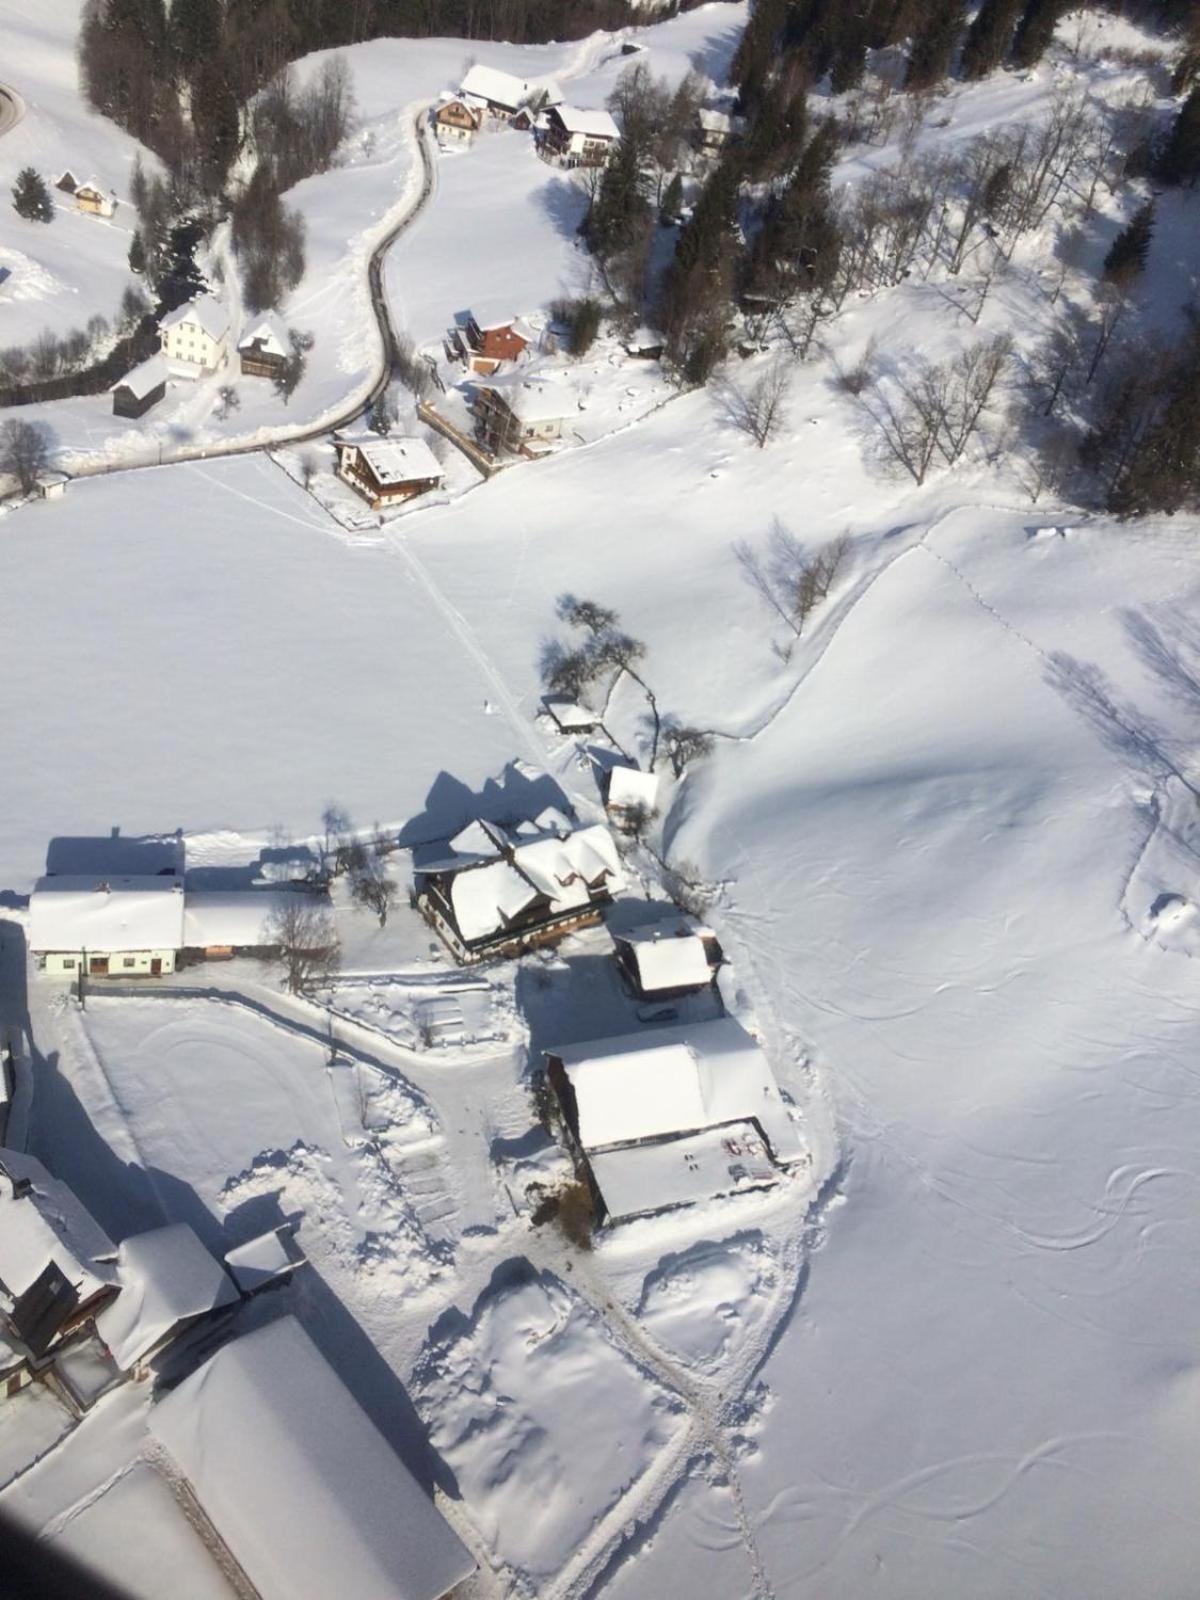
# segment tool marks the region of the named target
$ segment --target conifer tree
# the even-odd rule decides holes
[[[678,221],[682,207],[683,191],[682,178],[680,172],[675,172],[670,179],[660,204],[659,217],[662,225],[672,225]]]
[[[1139,208],[1127,226],[1117,235],[1104,260],[1102,272],[1103,279],[1126,291],[1145,268],[1154,226],[1154,204],[1151,200]]]
[[[20,171],[12,192],[14,209],[25,219],[48,223],[52,221],[54,213],[53,202],[45,182],[37,171],[30,166]]]
[[[146,272],[146,254],[142,234],[140,229],[134,232],[128,254],[128,263],[131,271],[140,275]]]
[[[1013,61],[1018,67],[1027,68],[1038,62],[1051,42],[1057,23],[1065,8],[1066,0],[1028,0],[1017,28],[1013,48]]]
[[[967,33],[963,51],[962,63],[963,75],[968,80],[977,80],[985,77],[997,68],[1005,58],[1013,42],[1016,25],[1022,10],[1023,0],[984,0]]]
[[[1200,83],[1191,92],[1181,108],[1170,133],[1159,163],[1159,175],[1166,183],[1178,185],[1194,185],[1200,176]]]
[[[964,20],[965,0],[932,0],[926,20],[913,39],[904,86],[912,91],[932,88],[946,76],[951,68]]]

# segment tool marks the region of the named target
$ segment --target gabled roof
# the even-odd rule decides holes
[[[700,126],[707,132],[730,134],[733,130],[733,120],[729,114],[711,108],[701,108],[696,115]]]
[[[606,802],[609,807],[628,808],[643,806],[652,811],[657,804],[659,781],[658,774],[644,772],[635,767],[620,765],[611,768],[607,776]]]
[[[84,1301],[116,1280],[111,1261],[117,1247],[67,1186],[53,1177],[36,1157],[0,1148],[0,1284],[12,1300],[23,1294],[53,1260]]]
[[[473,824],[451,841],[451,850],[429,870],[453,872],[448,892],[460,936],[469,943],[499,934],[541,899],[549,919],[589,906],[595,892],[603,888],[619,889],[624,883],[619,854],[609,830],[602,824],[572,830],[555,812],[536,820],[549,824],[538,832],[535,823],[503,830],[490,823]]]
[[[115,203],[116,197],[113,192],[105,189],[98,181],[93,178],[77,184],[74,192],[77,196],[82,192],[91,192],[101,198]]]
[[[490,378],[478,386],[498,395],[519,420],[530,423],[563,420],[578,411],[578,401],[574,393],[550,377],[518,372]]]
[[[169,370],[166,360],[160,355],[156,355],[138,365],[112,386],[113,390],[126,389],[137,398],[141,399],[158,387],[165,384],[169,376]]]
[[[686,988],[700,988],[712,982],[713,972],[704,940],[699,934],[686,930],[678,932],[653,930],[615,936],[615,942],[627,948],[634,966],[642,992],[647,995]]]
[[[150,1410],[149,1426],[185,1477],[209,1520],[263,1600],[438,1600],[475,1569],[473,1558],[297,1322],[290,1315],[230,1342]]]
[[[96,1317],[96,1329],[122,1371],[129,1371],[182,1322],[237,1301],[238,1293],[230,1278],[187,1223],[177,1223],[125,1238],[117,1251],[116,1274],[120,1292]]]
[[[30,898],[30,949],[36,953],[59,951],[119,952],[135,950],[175,950],[182,948],[184,903],[182,879],[174,875],[94,877],[63,874],[39,879]]]
[[[587,1151],[690,1133],[736,1121],[758,1121],[778,1161],[799,1159],[801,1146],[760,1045],[731,1017],[665,1028],[546,1051],[561,1061],[576,1098],[580,1142]]]
[[[290,347],[287,330],[281,319],[275,313],[267,313],[246,329],[238,343],[239,351],[248,350],[257,343],[260,349],[269,354],[284,357],[288,355]]]
[[[229,330],[229,315],[224,305],[211,295],[205,295],[181,305],[165,315],[159,325],[163,331],[189,322],[198,325],[214,341],[222,339]]]
[[[428,444],[422,439],[411,437],[383,437],[370,433],[337,436],[337,443],[355,447],[382,487],[416,480],[441,479],[445,474]]]
[[[606,110],[588,110],[560,104],[552,107],[551,116],[560,120],[567,132],[591,138],[615,140],[620,137],[619,130],[612,116]]]
[[[468,71],[461,84],[461,92],[465,95],[472,95],[508,110],[515,110],[531,93],[532,85],[500,70],[476,63]]]

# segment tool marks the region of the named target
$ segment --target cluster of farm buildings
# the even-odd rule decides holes
[[[294,1316],[268,1302],[305,1261],[288,1224],[247,1241],[218,1260],[185,1222],[134,1233],[116,1244],[63,1181],[22,1151],[0,1147],[0,1408],[41,1384],[78,1427],[102,1399],[121,1387],[140,1386],[145,1399],[145,1446],[150,1458],[165,1456],[178,1511],[237,1578],[236,1593],[264,1600],[325,1600],[330,1593],[394,1595],[403,1600],[438,1600],[476,1569],[474,1559]]]

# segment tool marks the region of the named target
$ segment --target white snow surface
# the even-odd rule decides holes
[[[150,1427],[184,1475],[221,1536],[264,1600],[323,1600],[337,1592],[362,1600],[438,1600],[475,1567],[472,1558],[292,1316],[284,1317],[228,1343],[150,1412]]]
[[[355,976],[383,984],[379,1007],[351,1006],[390,1070],[328,1065],[328,1045],[222,1005],[90,999],[84,1020],[34,978],[27,1027],[41,1057],[31,1137],[118,1236],[194,1210],[202,1238],[260,1233],[273,1196],[292,1212],[325,1290],[294,1288],[303,1310],[343,1337],[341,1369],[383,1417],[387,1394],[352,1322],[412,1392],[463,1494],[458,1510],[494,1563],[484,1593],[776,1595],[777,1600],[1191,1596],[1197,1564],[1197,1093],[1195,749],[1200,730],[1195,518],[1121,525],[1028,495],[1005,460],[969,459],[913,490],[866,461],[855,413],[822,357],[797,368],[784,435],[757,451],[702,393],[384,529],[337,528],[265,459],[99,480],[4,519],[0,669],[8,744],[0,848],[8,1016],[26,1015],[18,926],[49,833],[182,826],[208,839],[313,833],[330,797],[422,840],[447,839],[473,814],[464,797],[514,758],[552,772],[584,816],[599,798],[580,746],[537,723],[540,653],[564,590],[613,606],[646,651],[660,705],[723,736],[673,795],[661,841],[714,895],[706,914],[731,959],[726,1004],[757,1023],[813,1151],[811,1182],[627,1224],[586,1258],[529,1223],[517,1173],[562,1180],[557,1151],[532,1137],[519,1044],[420,1050],[410,995],[448,970],[402,910],[384,931],[344,913]],[[503,131],[439,162],[437,196],[390,255],[385,276],[399,324],[432,341],[462,307],[511,316],[583,284],[578,190]],[[290,413],[344,393],[367,370],[374,335],[342,272],[414,178],[402,104],[459,81],[467,45],[393,40],[350,53],[367,123],[344,168],[298,189],[314,249],[288,322],[320,330],[313,365]],[[1016,262],[972,331],[931,280],[852,303],[828,334],[845,366],[876,336],[883,363],[1013,327],[1024,350],[1053,313],[1043,287]],[[533,1048],[631,1030],[586,940],[509,968],[508,1011]],[[791,648],[739,578],[731,543],[764,540],[776,515],[811,549],[849,528],[851,564],[804,640]],[[940,99],[931,142],[1044,112],[1053,84],[1128,85],[1130,68],[1083,54]],[[1195,195],[1163,198],[1145,308],[1169,334],[1194,287]],[[625,60],[612,39],[535,52],[479,45],[480,57],[529,77],[560,72],[573,103],[599,105]],[[727,62],[745,9],[704,7],[647,34],[653,70]],[[84,1446],[117,1475],[89,1432],[18,1479],[5,1496],[41,1529],[96,1490],[66,1471]],[[606,726],[640,752],[642,698],[625,683],[605,711]],[[514,1298],[498,1268],[528,1256],[560,1286]],[[279,418],[269,385],[245,384],[238,430]],[[836,182],[895,160],[895,146],[849,151]],[[1121,204],[1101,194],[1092,277]],[[165,422],[203,432],[210,388]],[[100,445],[115,424],[90,418],[83,436]],[[669,1448],[644,1442],[680,1414]],[[49,418],[67,437],[76,403]]]

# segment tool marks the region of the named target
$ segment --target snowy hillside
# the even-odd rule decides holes
[[[317,332],[309,373],[287,409],[265,382],[219,425],[208,378],[136,423],[112,419],[106,396],[36,408],[74,461],[206,444],[214,459],[78,477],[60,500],[13,503],[0,519],[0,681],[7,749],[0,826],[0,1027],[22,1068],[8,1131],[69,1185],[112,1237],[186,1221],[215,1256],[288,1224],[306,1260],[290,1283],[241,1308],[242,1328],[291,1311],[478,1562],[460,1600],[737,1600],[1186,1599],[1196,1587],[1200,1287],[1196,1203],[1200,1143],[1196,742],[1200,735],[1199,520],[1192,514],[1119,522],[1036,490],[1010,412],[1061,293],[1088,300],[1125,202],[1103,190],[1070,264],[1055,257],[1052,225],[1030,232],[994,284],[926,272],[850,299],[791,375],[784,426],[761,448],[732,420],[729,384],[683,390],[606,332],[575,373],[588,405],[563,447],[485,478],[457,454],[445,487],[394,515],[336,509],[327,439],[312,494],[290,448],[217,459],[220,441],[316,424],[372,386],[378,349],[365,262],[421,190],[413,116],[477,58],[602,106],[625,62],[610,35],[566,47],[381,40],[348,49],[360,119],[343,166],[299,185],[310,263],[284,317]],[[27,959],[28,901],[52,840],[181,832],[200,888],[228,889],[317,858],[330,803],[394,846],[383,868],[398,892],[384,927],[335,880],[341,968],[307,997],[283,992],[277,967],[244,956],[138,984],[91,982],[85,1005]],[[707,1015],[733,1014],[761,1040],[800,1159],[759,1187],[601,1229],[585,1251],[541,1211],[573,1174],[568,1151],[544,1129],[534,1082],[545,1052]],[[646,758],[649,702],[627,674],[604,697],[602,733],[567,736],[541,710],[565,593],[615,609],[663,718],[708,731],[712,750],[677,775],[662,761],[659,820],[620,844],[624,883],[606,917],[553,949],[461,968],[408,900],[413,850],[444,843],[475,818],[526,823],[549,807],[601,822],[605,737]],[[240,1584],[148,1437],[146,1384],[114,1388],[79,1422],[43,1384],[0,1404],[0,1508],[149,1599],[169,1562],[184,1595],[227,1600]],[[586,196],[513,130],[432,157],[430,192],[384,258],[383,284],[396,327],[435,347],[455,312],[532,318],[590,281],[576,229]],[[846,377],[869,348],[885,378],[1007,332],[1017,353],[986,433],[917,485],[884,456]],[[950,90],[916,141],[926,153],[1040,115],[1065,91],[1124,106],[1145,70],[1090,36],[1036,69]],[[646,1005],[617,974],[611,936],[665,915],[682,879],[725,954],[720,984],[696,1000]],[[1197,288],[1200,194],[1166,197],[1129,325],[1175,333]],[[655,72],[724,80],[747,10],[715,3],[633,34]],[[747,578],[775,531],[810,556],[847,543],[829,591],[795,632]],[[66,81],[62,37],[39,46],[25,23],[4,81]],[[833,183],[847,193],[900,148],[894,140],[841,151]],[[748,387],[772,362],[762,350],[729,362],[728,382]]]

